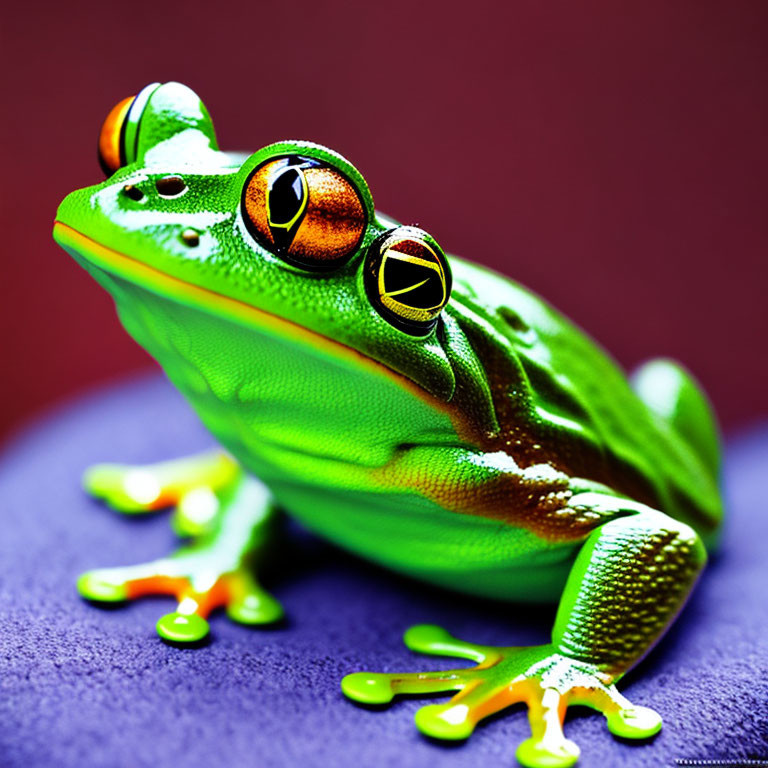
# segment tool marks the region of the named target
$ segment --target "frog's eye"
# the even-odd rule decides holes
[[[110,176],[120,168],[136,160],[136,149],[138,137],[138,130],[141,117],[152,93],[159,87],[160,83],[153,83],[142,89],[139,94],[122,100],[110,111],[101,128],[98,144],[99,163],[106,176]]]
[[[394,326],[412,335],[426,335],[436,323],[439,315],[449,298],[451,287],[451,274],[449,265],[444,253],[435,240],[423,230],[413,227],[400,226],[390,230],[377,238],[369,247],[365,268],[365,285],[369,298],[379,313]]]
[[[242,198],[243,217],[250,232],[261,244],[288,262],[311,270],[329,270],[344,264],[358,248],[366,228],[366,212],[359,193],[351,181],[337,169],[312,158],[290,156],[271,160],[257,167],[246,181]]]

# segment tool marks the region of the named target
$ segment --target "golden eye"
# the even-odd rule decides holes
[[[435,324],[450,295],[451,285],[450,267],[440,246],[425,232],[417,228],[402,226],[388,231],[375,240],[369,247],[365,270],[366,290],[374,306],[385,319],[397,328],[413,335],[426,335]]]
[[[332,269],[346,262],[358,248],[365,231],[366,221],[365,209],[357,189],[341,172],[314,159],[296,156],[290,156],[269,161],[256,168],[247,181],[244,189],[242,203],[244,219],[249,230],[265,247],[290,263],[314,270]]]
[[[131,96],[120,101],[109,113],[102,126],[99,137],[98,148],[99,162],[106,176],[110,176],[124,164],[124,160],[121,156],[121,133],[127,113],[135,97]]]
[[[134,161],[139,122],[149,99],[153,92],[161,84],[152,83],[141,90],[138,95],[129,97],[121,101],[110,111],[101,128],[98,144],[98,156],[100,165],[106,176],[110,176],[120,168]]]

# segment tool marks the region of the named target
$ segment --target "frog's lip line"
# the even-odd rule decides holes
[[[313,350],[320,349],[336,358],[388,379],[430,405],[452,414],[448,404],[435,397],[409,378],[354,349],[308,328],[254,306],[172,276],[122,253],[107,247],[63,222],[54,220],[53,238],[64,247],[68,246],[99,268],[147,288],[163,296],[194,307],[204,306],[216,314],[246,325],[269,329],[291,343],[301,343]]]

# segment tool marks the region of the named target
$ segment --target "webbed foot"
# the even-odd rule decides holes
[[[260,586],[254,574],[255,561],[265,545],[274,507],[264,486],[256,480],[245,476],[233,460],[222,454],[205,454],[187,459],[146,466],[98,465],[87,472],[84,481],[87,489],[114,508],[129,514],[147,512],[169,504],[176,504],[172,525],[179,535],[191,537],[192,541],[168,557],[138,565],[92,570],[80,576],[77,586],[82,597],[99,602],[119,602],[153,594],[173,595],[178,603],[176,610],[161,617],[157,623],[157,632],[165,640],[181,643],[197,642],[206,637],[209,631],[207,617],[215,608],[224,607],[231,619],[244,624],[266,624],[277,620],[283,616],[282,606]]]
[[[549,645],[529,647],[495,647],[472,644],[458,640],[438,626],[420,625],[411,628],[404,634],[404,642],[412,650],[429,654],[466,658],[476,662],[476,666],[437,672],[390,674],[360,672],[346,676],[341,683],[342,690],[350,699],[367,704],[387,704],[397,693],[422,694],[459,691],[448,703],[422,707],[416,714],[415,722],[421,732],[434,738],[455,740],[469,737],[480,720],[519,702],[526,703],[532,736],[517,747],[516,756],[520,763],[531,768],[563,768],[576,764],[580,751],[576,744],[565,737],[562,725],[567,707],[574,704],[585,705],[602,712],[612,733],[625,738],[645,738],[655,735],[661,728],[661,717],[649,708],[634,706],[618,692],[610,677],[594,665],[566,657]]]

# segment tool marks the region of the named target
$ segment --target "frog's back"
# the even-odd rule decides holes
[[[486,372],[498,429],[497,443],[526,463],[548,462],[572,475],[596,481],[693,525],[708,541],[714,537],[722,512],[718,483],[717,441],[713,418],[703,394],[679,366],[685,407],[665,416],[663,407],[653,407],[648,376],[634,388],[618,365],[593,341],[541,299],[509,279],[473,264],[454,258],[453,312]]]

